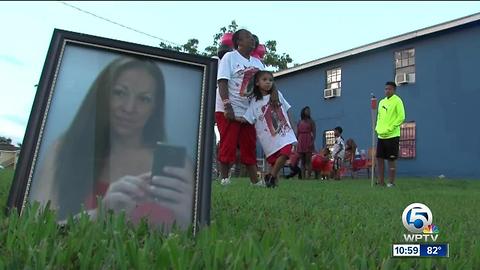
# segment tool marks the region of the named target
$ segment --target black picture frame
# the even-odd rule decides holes
[[[97,55],[112,55],[118,57],[125,56],[150,60],[160,66],[165,65],[171,65],[181,71],[179,78],[185,78],[183,72],[190,72],[194,74],[200,74],[200,84],[197,77],[190,82],[192,89],[176,89],[177,93],[182,93],[186,96],[199,96],[184,104],[173,104],[176,108],[188,111],[190,117],[175,120],[175,127],[184,122],[197,124],[196,134],[188,134],[195,137],[197,143],[190,149],[193,154],[194,181],[193,185],[193,203],[191,211],[192,219],[191,227],[194,235],[202,225],[209,224],[210,216],[210,203],[214,137],[214,114],[216,87],[217,59],[162,49],[154,47],[69,31],[58,29],[54,29],[53,35],[47,55],[33,104],[14,177],[7,203],[7,213],[14,207],[21,214],[33,189],[35,169],[42,158],[41,153],[43,143],[46,148],[46,136],[51,128],[48,122],[53,120],[52,104],[61,104],[61,99],[55,99],[63,89],[56,89],[60,75],[67,72],[69,65],[81,72],[90,70],[89,66],[76,67],[77,63],[82,61],[67,61],[66,52],[77,50],[77,60],[87,58],[82,56],[82,49]],[[85,60],[82,64],[96,62],[92,66],[98,68],[100,60],[90,61]],[[168,74],[164,77],[168,81]],[[57,115],[62,111],[58,109]]]

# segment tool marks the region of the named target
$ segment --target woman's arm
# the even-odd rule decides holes
[[[243,123],[248,123],[248,122],[243,116],[241,117],[235,117],[235,121],[237,121]]]
[[[162,206],[167,208],[174,213],[174,217],[176,224],[182,228],[186,228],[192,223],[192,216],[194,188],[194,174],[193,163],[188,159],[186,159],[184,168],[172,167],[165,167],[163,171],[167,174],[163,176],[153,176],[151,184],[147,190],[149,195],[156,202]]]
[[[231,104],[229,99],[228,88],[228,80],[224,79],[219,79],[218,82],[219,93],[223,103],[224,103],[224,113],[225,117],[229,120],[234,120],[235,117],[232,105]]]
[[[312,129],[312,133],[313,141],[315,141],[316,137],[316,125],[314,121],[312,120],[311,119]]]

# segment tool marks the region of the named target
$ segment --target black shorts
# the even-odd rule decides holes
[[[338,157],[334,159],[333,168],[334,170],[338,170],[342,167],[342,163],[343,159],[339,157]]]
[[[391,160],[395,160],[398,158],[399,150],[399,141],[400,137],[392,137],[394,138],[382,139],[378,138],[377,145],[376,157],[379,158]]]

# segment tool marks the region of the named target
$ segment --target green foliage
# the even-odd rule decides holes
[[[196,39],[189,39],[184,45],[180,46],[175,46],[169,45],[163,42],[162,42],[158,45],[162,48],[176,51],[183,52],[191,54],[202,55],[206,55],[201,53],[198,50],[198,45],[199,41]]]
[[[212,215],[211,225],[199,232],[195,239],[188,233],[176,232],[166,235],[149,229],[145,223],[135,227],[125,222],[124,216],[110,216],[98,222],[92,222],[84,215],[75,221],[69,220],[66,226],[60,227],[55,223],[54,213],[47,211],[36,214],[38,204],[27,208],[20,218],[16,214],[0,217],[0,269],[219,269],[477,269],[480,264],[480,234],[478,210],[480,206],[480,181],[409,179],[399,179],[396,188],[371,188],[369,180],[317,181],[283,180],[277,189],[266,189],[250,186],[246,179],[234,179],[232,185],[225,187],[213,182]],[[391,258],[391,243],[403,242],[404,229],[400,219],[403,209],[412,202],[422,202],[429,206],[434,216],[434,224],[440,228],[439,243],[450,243],[450,258],[403,259]],[[1,202],[5,201],[12,172],[4,169],[0,174]]]
[[[208,46],[203,50],[205,51],[202,55],[211,57],[217,55],[217,50],[220,44],[221,38],[225,33],[229,32],[233,33],[234,32],[238,29],[238,25],[235,20],[232,20],[232,21],[229,26],[220,28],[219,32],[213,35],[213,44],[209,46]]]
[[[0,143],[7,144],[11,144],[12,140],[11,138],[3,137],[5,136],[0,136]]]
[[[158,45],[162,48],[186,53],[206,56],[211,57],[217,55],[217,50],[220,44],[221,38],[225,33],[230,32],[232,33],[238,30],[238,25],[235,20],[231,20],[233,21],[226,27],[221,27],[217,33],[213,35],[213,40],[212,45],[206,47],[203,52],[199,51],[198,46],[199,40],[194,38],[188,40],[184,45],[178,46],[173,46],[162,42]],[[267,51],[264,58],[264,64],[276,70],[282,70],[288,68],[287,65],[293,61],[289,54],[282,53],[282,54],[277,53],[276,47],[278,43],[274,40],[267,40],[265,44]]]
[[[264,58],[265,65],[269,66],[276,67],[280,70],[287,69],[287,65],[293,61],[289,55],[284,53],[280,55],[281,54],[277,54],[276,45],[277,47],[277,42],[274,40],[270,40],[265,43],[266,49],[267,47],[267,52]]]

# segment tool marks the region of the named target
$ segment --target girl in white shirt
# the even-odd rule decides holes
[[[257,72],[254,76],[254,81],[253,98],[244,116],[238,119],[240,121],[245,121],[255,125],[256,134],[261,144],[267,158],[267,162],[271,165],[271,169],[270,173],[266,175],[264,180],[267,187],[275,187],[278,183],[278,173],[283,167],[292,151],[293,146],[297,143],[296,137],[293,127],[289,110],[291,106],[284,98],[282,94],[278,91],[279,100],[281,105],[275,108],[269,101],[271,92],[276,89],[272,73],[268,71],[263,70]]]

